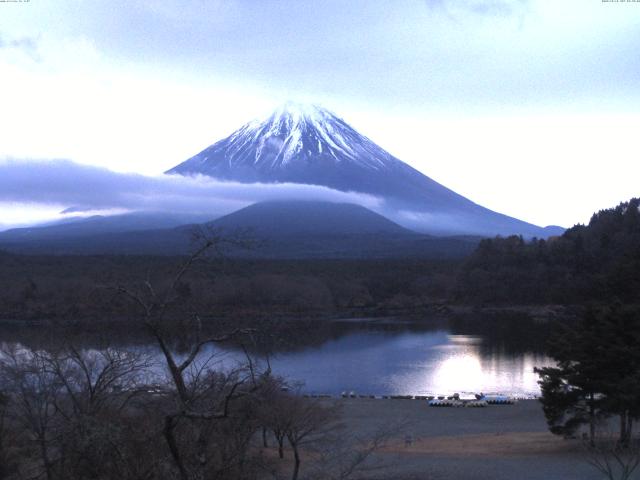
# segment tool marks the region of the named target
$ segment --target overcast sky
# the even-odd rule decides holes
[[[593,212],[640,194],[638,147],[640,112],[640,3],[593,0],[190,0],[34,0],[24,3],[0,3],[0,158],[29,159],[66,159],[119,172],[157,175],[232,132],[246,121],[263,115],[287,99],[324,105],[397,157],[455,191],[487,207],[540,225],[585,223]],[[14,198],[0,190],[0,224],[16,223],[21,211]],[[39,218],[47,209],[29,205],[24,218]]]

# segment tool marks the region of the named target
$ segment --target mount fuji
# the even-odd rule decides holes
[[[256,252],[234,251],[229,255],[271,258],[458,258],[469,254],[482,236],[517,234],[542,238],[561,233],[561,227],[542,228],[486,209],[438,183],[388,153],[331,112],[318,107],[301,107],[288,104],[263,121],[251,122],[166,173],[193,176],[206,175],[220,180],[243,183],[317,185],[329,188],[322,200],[312,197],[307,188],[285,189],[291,193],[276,198],[266,198],[217,218],[205,214],[191,215],[141,211],[106,217],[79,218],[51,225],[37,226],[0,232],[0,249],[17,253],[60,254],[152,254],[167,255],[186,254],[190,251],[194,229],[218,229],[231,234],[249,232],[260,247]],[[336,195],[337,191],[357,193],[347,196],[353,203],[345,203],[345,195]],[[359,201],[366,205],[355,205]]]
[[[540,227],[490,210],[479,205],[438,183],[395,157],[358,132],[336,115],[321,107],[286,104],[264,120],[247,123],[228,137],[217,142],[189,159],[166,172],[170,174],[211,176],[217,179],[245,183],[294,183],[326,186],[335,190],[366,193],[380,198],[384,201],[377,212],[408,228],[425,233],[440,235],[453,235],[466,234],[487,236],[517,234],[527,237],[545,237],[562,233],[561,227]]]

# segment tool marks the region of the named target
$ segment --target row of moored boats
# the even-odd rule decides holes
[[[359,395],[352,391],[348,392],[345,391],[340,395],[344,398],[368,398],[414,400],[422,400],[427,401],[429,406],[438,407],[485,407],[489,405],[511,405],[517,403],[518,399],[513,396],[498,394],[476,394],[472,397],[465,398],[456,393],[456,394],[449,396],[417,395],[384,395],[380,396],[370,395]],[[318,395],[318,397],[327,397],[324,395]]]

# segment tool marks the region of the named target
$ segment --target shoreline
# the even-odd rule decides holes
[[[526,315],[537,321],[548,321],[574,317],[581,307],[573,305],[547,304],[543,305],[480,305],[460,304],[444,301],[434,301],[434,302],[406,307],[379,305],[357,308],[340,308],[334,311],[311,311],[298,313],[289,311],[257,312],[252,310],[222,308],[214,315],[217,320],[225,320],[238,317],[250,318],[252,322],[259,322],[267,319],[282,322],[292,322],[305,321],[357,323],[357,322],[386,323],[411,323],[419,324],[428,320],[441,319],[449,319],[456,316],[477,315]],[[87,326],[120,326],[132,321],[131,317],[114,318],[104,319],[89,316],[81,319],[75,318],[64,318],[54,315],[49,316],[45,314],[37,318],[26,316],[22,318],[14,313],[10,317],[0,318],[0,327],[18,327],[55,326],[65,325],[78,327]]]

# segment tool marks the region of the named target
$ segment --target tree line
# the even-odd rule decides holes
[[[527,241],[517,236],[481,240],[477,249],[464,263],[459,273],[456,291],[456,299],[465,303],[486,304],[582,304],[594,302],[609,303],[614,299],[627,303],[640,303],[640,199],[634,198],[615,207],[595,213],[587,225],[577,225],[567,230],[562,236],[548,239],[534,239]]]
[[[209,258],[198,263],[179,287],[183,296],[187,296],[203,312],[214,312],[218,318],[247,318],[251,316],[289,316],[306,317],[338,315],[373,315],[415,310],[430,302],[441,302],[448,297],[455,283],[458,260],[385,260],[373,259],[351,260],[253,260]],[[106,287],[113,284],[127,284],[146,277],[155,285],[170,283],[175,265],[184,259],[179,257],[113,256],[35,256],[0,253],[0,319],[21,322],[48,320],[58,323],[115,323],[132,319],[130,306],[123,297],[117,297]]]

